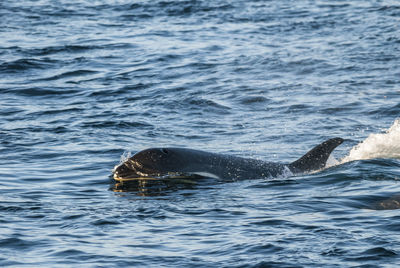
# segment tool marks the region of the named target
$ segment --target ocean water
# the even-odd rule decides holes
[[[290,1],[228,0],[134,1],[120,0],[77,1],[55,0],[21,1],[1,0],[0,5],[0,266],[7,267],[178,267],[397,267],[400,263],[400,5],[398,1],[383,0],[359,1]],[[328,169],[296,177],[260,178],[230,182],[212,181],[200,184],[182,182],[126,187],[113,182],[111,171],[125,156],[149,147],[176,146],[286,163],[296,160],[315,145],[334,137],[343,137],[346,141],[335,152]]]

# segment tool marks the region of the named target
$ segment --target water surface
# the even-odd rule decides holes
[[[78,264],[82,266],[217,267],[392,267],[400,264],[399,201],[399,162],[400,66],[399,4],[394,1],[209,1],[62,1],[5,1],[0,4],[0,265],[15,267],[64,267]],[[337,136],[347,139],[333,154],[341,164],[314,174],[268,180],[259,178],[228,183],[215,181],[204,184],[142,185],[131,189],[119,188],[110,178],[111,171],[125,152],[135,152],[153,146],[177,146],[286,163],[296,160],[308,150],[325,140]]]

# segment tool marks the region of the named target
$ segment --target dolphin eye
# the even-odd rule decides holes
[[[166,149],[162,148],[161,151],[163,154],[169,154],[169,151]]]

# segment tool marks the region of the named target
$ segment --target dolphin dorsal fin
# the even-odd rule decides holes
[[[324,168],[331,152],[344,141],[342,138],[332,138],[318,145],[304,155],[304,156],[288,165],[289,169],[294,173],[300,173],[309,172],[317,170]]]

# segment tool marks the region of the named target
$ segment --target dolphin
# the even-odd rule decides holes
[[[299,159],[289,164],[262,161],[262,160],[253,159],[183,148],[152,148],[141,151],[126,160],[114,168],[113,173],[114,180],[121,181],[137,178],[159,178],[164,176],[181,177],[197,175],[205,177],[211,177],[226,180],[231,180],[263,178],[276,178],[283,175],[297,175],[316,171],[324,168],[331,152],[344,141],[342,138],[332,138],[316,146]]]

